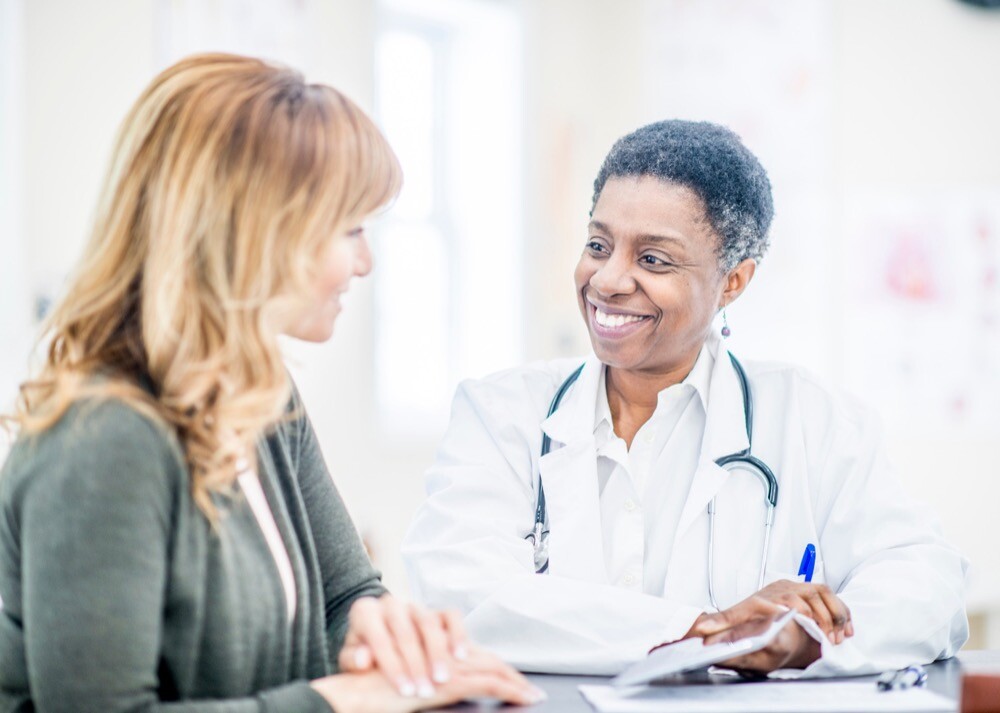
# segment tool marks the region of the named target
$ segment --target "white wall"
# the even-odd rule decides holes
[[[915,195],[992,186],[1000,197],[1000,12],[987,12],[949,0],[852,0],[836,3],[837,89],[835,136],[838,201],[855,192],[892,190]],[[974,566],[969,606],[975,610],[990,609],[1000,614],[1000,521],[996,516],[996,504],[1000,502],[1000,465],[994,455],[1000,432],[1000,410],[987,432],[926,429],[909,419],[886,422],[889,451],[911,491],[934,505],[942,516],[948,534],[970,558]],[[841,270],[847,272],[858,255],[842,255]],[[842,334],[847,325],[838,325],[833,334]],[[931,384],[913,383],[914,391]]]
[[[74,264],[90,226],[101,182],[108,163],[115,132],[128,107],[150,78],[153,67],[153,21],[151,0],[103,0],[99,2],[77,2],[73,0],[46,0],[42,2],[25,2],[25,37],[26,99],[24,121],[24,196],[27,255],[33,290],[58,288],[61,279]]]

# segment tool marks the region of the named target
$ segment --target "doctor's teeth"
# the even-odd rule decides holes
[[[599,309],[595,309],[595,319],[598,324],[605,327],[619,327],[629,323],[640,321],[644,318],[636,315],[615,314],[609,314]]]

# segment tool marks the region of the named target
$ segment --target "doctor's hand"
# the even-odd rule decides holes
[[[855,634],[849,609],[827,585],[778,580],[730,608],[715,614],[703,614],[697,619],[685,638],[709,636],[762,617],[772,616],[773,612],[792,609],[814,620],[831,643],[838,644]]]
[[[798,612],[814,620],[829,640],[835,645],[854,635],[854,630],[850,610],[838,596],[825,584],[796,582],[788,580],[778,580],[766,586],[755,595]]]
[[[796,622],[792,621],[786,625],[766,647],[756,652],[724,661],[716,665],[745,673],[764,674],[783,668],[803,669],[821,657],[821,645]],[[776,606],[770,612],[753,617],[720,632],[705,636],[704,645],[736,641],[740,639],[761,634],[772,624],[775,619],[783,615],[788,609]],[[764,607],[759,611],[766,612],[768,608]]]
[[[771,584],[730,608],[717,613],[700,615],[684,638],[702,637],[706,644],[732,641],[759,633],[777,617],[789,609],[793,609],[815,621],[831,643],[838,644],[854,634],[849,608],[825,585],[781,580]],[[780,668],[805,668],[821,656],[821,645],[796,622],[783,629],[771,644],[760,651],[720,664],[734,669],[766,674]]]
[[[338,658],[340,671],[357,673],[378,669],[397,689],[402,696],[426,696],[433,692],[435,684],[443,684],[449,680],[457,663],[468,659],[471,648],[459,613],[454,611],[439,612],[399,600],[388,594],[378,597],[362,597],[354,602],[348,614],[348,630]]]

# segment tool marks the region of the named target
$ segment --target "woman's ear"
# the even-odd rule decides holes
[[[753,278],[757,265],[756,261],[751,258],[746,258],[728,273],[724,281],[724,289],[722,295],[722,301],[720,308],[729,305],[739,297]]]

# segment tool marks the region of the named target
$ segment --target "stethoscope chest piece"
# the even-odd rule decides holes
[[[549,564],[548,547],[548,542],[549,534],[548,530],[544,530],[540,523],[536,523],[535,529],[524,538],[531,543],[533,549],[534,563],[536,574],[543,574],[547,572]]]

